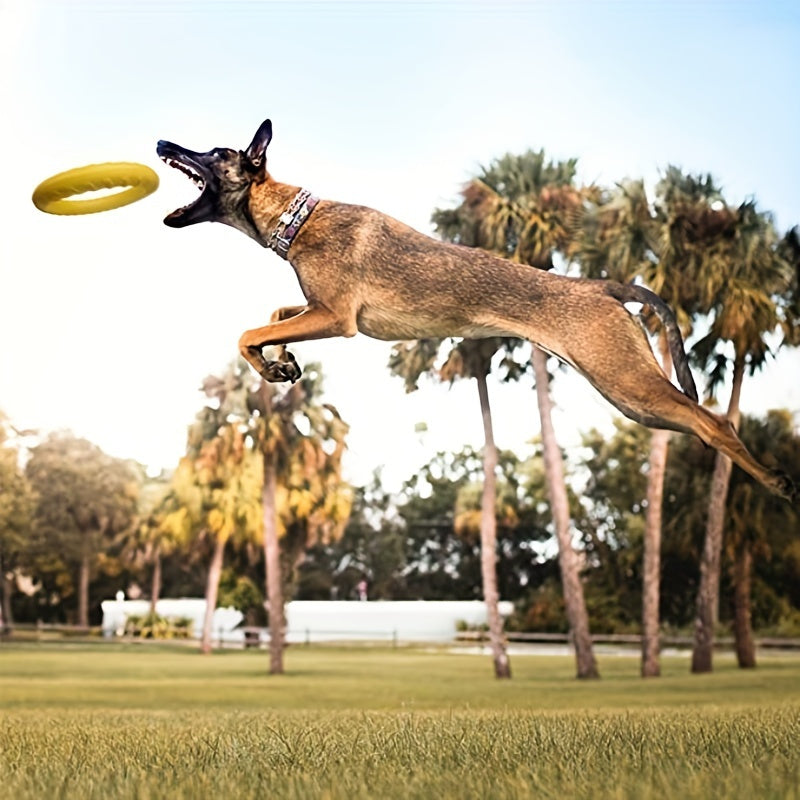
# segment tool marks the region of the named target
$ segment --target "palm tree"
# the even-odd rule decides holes
[[[556,250],[566,254],[581,217],[585,200],[595,194],[594,188],[576,189],[574,182],[577,161],[573,159],[559,162],[546,161],[544,151],[529,151],[517,156],[508,154],[494,161],[464,188],[460,205],[455,209],[434,212],[433,221],[443,237],[467,246],[478,246],[519,262],[543,269],[553,269]],[[536,382],[547,487],[559,549],[559,562],[568,617],[576,653],[578,678],[595,678],[599,676],[593,651],[578,562],[572,543],[568,497],[564,477],[563,459],[553,427],[546,354],[533,345],[531,359]]]
[[[484,600],[486,604],[489,634],[495,677],[503,679],[511,678],[511,668],[503,633],[503,622],[499,610],[499,592],[497,583],[496,475],[498,456],[494,438],[487,380],[495,354],[502,349],[512,352],[519,340],[498,337],[483,339],[465,339],[454,343],[443,365],[436,369],[435,360],[441,345],[440,341],[431,339],[400,343],[393,348],[389,364],[391,371],[405,379],[407,391],[415,390],[422,373],[429,373],[451,382],[457,378],[474,378],[477,386],[484,433],[483,462],[483,481],[480,522],[481,560],[481,574]]]
[[[800,510],[780,500],[746,478],[742,471],[733,471],[728,499],[725,549],[732,566],[732,576],[734,592],[734,629],[735,647],[739,666],[743,668],[756,667],[756,659],[751,616],[752,561],[759,556],[769,557],[772,550],[779,551],[794,539],[792,532],[797,530],[800,519]],[[800,479],[800,437],[794,432],[791,412],[772,410],[764,420],[745,417],[742,421],[741,437],[749,449],[766,463],[794,465],[794,480]]]
[[[727,413],[731,425],[737,429],[740,418],[739,399],[746,370],[753,374],[763,365],[771,353],[767,337],[779,330],[783,329],[781,295],[786,296],[793,279],[792,266],[784,256],[771,217],[758,211],[753,201],[747,201],[730,213],[730,221],[720,232],[713,273],[706,278],[706,284],[717,288],[709,304],[713,317],[709,333],[695,345],[694,352],[710,373],[709,393],[712,398],[731,367],[731,391]],[[730,459],[718,453],[713,473],[697,599],[697,609],[691,672],[711,672],[714,629],[717,619],[722,543],[725,520],[725,507],[732,467]],[[725,343],[732,345],[732,358],[722,349]]]
[[[188,433],[187,455],[182,458],[172,478],[172,485],[178,505],[172,523],[180,524],[182,515],[188,519],[189,527],[197,532],[198,538],[210,542],[212,553],[207,575],[205,598],[206,606],[201,639],[201,653],[211,653],[212,622],[217,599],[226,546],[234,535],[247,539],[257,536],[259,520],[258,490],[261,482],[260,464],[246,446],[244,429],[237,417],[235,394],[219,391],[215,381],[220,380],[227,388],[234,384],[235,378],[230,369],[222,379],[207,378],[202,387],[210,402],[198,414]]]
[[[285,430],[280,416],[276,414],[273,405],[275,388],[263,380],[258,383],[259,416],[255,426],[257,433],[255,441],[261,451],[263,476],[261,494],[262,524],[269,631],[270,674],[282,674],[285,626],[284,600],[279,541],[277,497],[278,473],[280,467],[286,468],[284,462],[288,457]]]
[[[326,544],[341,537],[350,514],[352,495],[349,485],[342,480],[341,465],[348,428],[332,405],[320,403],[321,381],[318,365],[307,365],[302,379],[283,391],[261,379],[248,394],[249,430],[255,451],[260,455],[263,473],[261,502],[270,634],[270,674],[282,674],[285,631],[284,586],[294,575],[308,548],[318,543]],[[303,434],[297,425],[301,417],[308,432]]]
[[[627,283],[640,275],[655,261],[656,223],[642,180],[620,182],[612,192],[602,194],[586,216],[573,250],[587,277],[608,278]],[[663,486],[670,435],[669,431],[654,430],[650,432],[650,451],[646,497],[643,561],[642,626],[642,650],[641,673],[643,677],[658,676],[660,672],[659,656],[660,642],[659,600]],[[659,342],[663,371],[670,377],[673,365],[663,331]]]
[[[143,557],[145,563],[152,564],[150,600],[150,614],[155,615],[158,602],[160,598],[162,579],[162,560],[188,541],[191,530],[187,508],[181,504],[172,486],[171,477],[162,473],[156,477],[144,479],[139,499],[139,525],[131,545],[133,551],[129,556],[134,562]]]
[[[487,379],[495,352],[504,345],[504,339],[491,338],[479,340],[463,340],[452,349],[440,371],[441,379],[451,381],[458,377],[472,377],[476,381],[484,433],[483,462],[483,483],[480,508],[481,574],[484,598],[486,604],[490,646],[493,656],[495,676],[502,679],[511,678],[511,668],[503,633],[503,621],[499,611],[499,592],[497,584],[497,530],[496,511],[498,452],[494,438]],[[505,343],[513,351],[514,344],[513,340]]]
[[[695,281],[686,277],[702,272],[707,228],[717,213],[710,207],[720,196],[710,177],[685,175],[676,167],[669,167],[656,188],[655,203],[650,203],[642,180],[620,182],[612,191],[601,193],[585,217],[572,250],[587,277],[613,279],[624,283],[641,278],[674,308],[684,338],[691,333],[693,315],[697,312],[698,292]],[[660,624],[659,609],[663,490],[670,436],[667,430],[651,430],[647,477],[643,560],[642,629],[642,650],[641,673],[643,677],[659,676]],[[657,341],[664,373],[671,378],[673,366],[665,331],[662,327]],[[655,319],[650,315],[646,320],[649,329]]]
[[[253,464],[255,508],[251,526],[263,540],[270,630],[270,673],[282,674],[285,629],[284,585],[297,568],[308,547],[340,537],[349,516],[352,498],[349,485],[341,478],[341,463],[348,428],[334,407],[320,402],[321,378],[317,364],[307,364],[303,377],[292,386],[279,388],[254,377],[245,362],[240,359],[221,376],[208,376],[202,388],[215,401],[230,429]],[[246,506],[249,518],[252,507]]]

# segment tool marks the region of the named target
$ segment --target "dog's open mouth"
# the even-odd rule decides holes
[[[200,196],[190,203],[173,211],[164,218],[164,223],[171,227],[181,227],[208,219],[208,213],[213,205],[208,185],[212,177],[208,169],[203,166],[199,159],[200,154],[196,154],[170,142],[159,141],[157,147],[157,154],[167,165],[176,169],[187,175],[200,190]]]

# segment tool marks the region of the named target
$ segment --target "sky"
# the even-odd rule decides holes
[[[199,151],[221,146],[244,148],[264,118],[274,122],[268,167],[276,179],[307,187],[321,197],[373,206],[427,233],[433,208],[455,204],[459,188],[481,167],[504,153],[543,148],[554,159],[578,157],[579,179],[607,185],[641,176],[652,186],[668,164],[713,175],[733,204],[753,195],[782,231],[800,222],[800,96],[800,6],[795,2],[660,2],[555,0],[539,2],[383,2],[200,0],[0,0],[0,143],[5,167],[0,202],[0,408],[19,428],[70,429],[116,456],[136,459],[153,470],[174,467],[184,451],[186,430],[203,403],[200,382],[236,358],[240,333],[266,323],[275,308],[304,302],[289,264],[227,226],[206,224],[175,231],[162,225],[164,215],[196,197],[191,183],[156,159],[155,144],[162,137]],[[351,425],[345,475],[361,484],[379,467],[387,485],[396,487],[436,452],[483,442],[477,392],[467,381],[450,387],[427,382],[410,395],[386,367],[391,345],[360,336],[293,346],[298,362],[322,362],[327,398]],[[30,202],[34,186],[57,171],[104,161],[136,161],[154,168],[162,181],[155,194],[124,208],[94,215],[62,217],[41,213]],[[556,432],[568,452],[593,425],[608,431],[615,413],[586,381],[564,372],[554,385]],[[490,387],[498,446],[526,454],[539,430],[532,380]],[[745,384],[741,405],[748,414],[785,406],[800,416],[800,353],[786,351]]]

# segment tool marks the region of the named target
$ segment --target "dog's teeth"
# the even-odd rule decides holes
[[[205,186],[205,180],[191,168],[175,158],[162,156],[162,160],[169,166],[174,168],[180,171],[191,179],[192,182],[202,190]]]

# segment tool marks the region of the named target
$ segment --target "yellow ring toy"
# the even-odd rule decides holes
[[[110,210],[129,204],[143,198],[156,190],[159,183],[158,175],[146,165],[130,162],[109,162],[72,169],[55,175],[40,183],[33,192],[32,200],[35,206],[42,211],[53,214],[66,215],[86,214]],[[65,198],[93,191],[129,186],[125,191],[81,200],[69,200]]]

